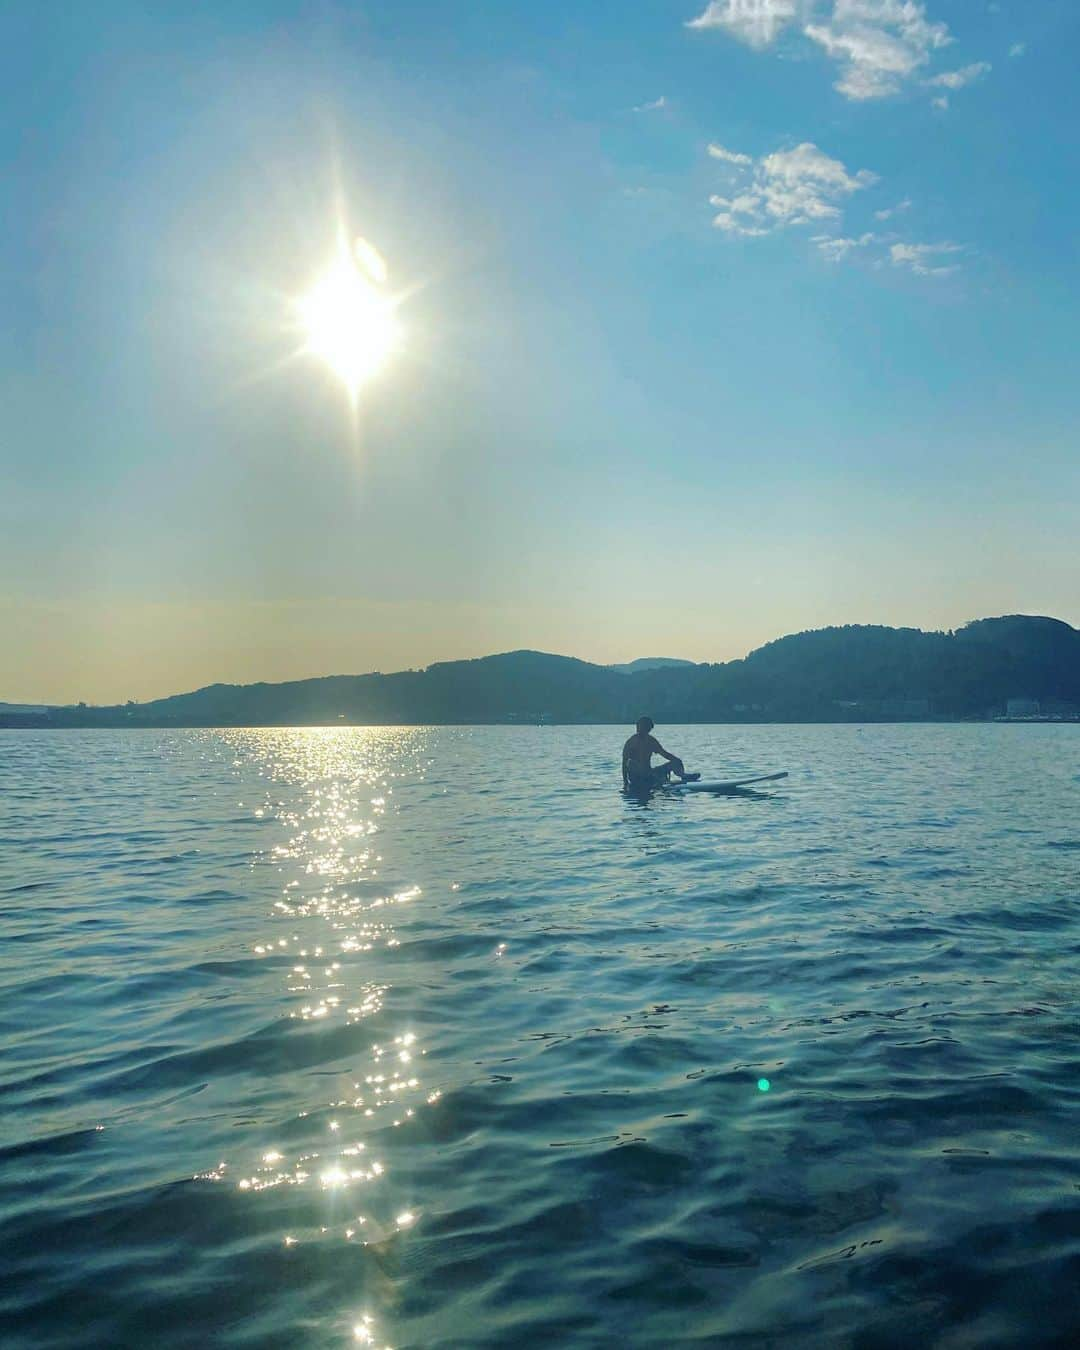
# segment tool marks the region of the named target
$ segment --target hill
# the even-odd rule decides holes
[[[1044,617],[1007,616],[976,621],[953,633],[859,625],[822,629],[780,638],[736,661],[714,665],[645,658],[625,669],[595,665],[573,658],[525,650],[471,660],[437,663],[424,670],[237,686],[222,684],[141,704],[98,708],[50,708],[45,724],[53,726],[158,726],[535,723],[631,722],[645,710],[659,722],[827,721],[983,719],[1006,714],[1075,716],[1080,705],[1080,633],[1064,622]]]
[[[630,722],[646,709],[659,722],[929,720],[936,718],[988,718],[1009,713],[1075,716],[1080,703],[1080,632],[1054,618],[1008,616],[978,620],[951,634],[860,624],[792,634],[751,652],[746,658],[713,665],[648,657],[623,669],[532,651],[509,652],[388,675],[334,675],[275,684],[217,684],[172,697],[114,707],[54,707],[33,718],[37,726],[263,726],[365,724],[472,724],[481,722]],[[29,725],[25,717],[0,714],[0,725]]]
[[[625,674],[634,674],[645,670],[691,666],[695,663],[683,659],[659,657],[638,658],[632,662],[611,665],[606,668]]]

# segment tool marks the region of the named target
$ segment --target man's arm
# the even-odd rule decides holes
[[[628,759],[628,743],[623,747],[622,760],[622,775],[624,788],[629,786]]]
[[[680,778],[686,778],[685,768],[682,759],[666,750],[652,737],[652,750],[660,755],[671,764],[673,772]],[[699,774],[688,776],[695,779],[700,778]]]

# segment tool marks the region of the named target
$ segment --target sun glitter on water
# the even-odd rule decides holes
[[[403,333],[397,314],[400,298],[385,290],[389,271],[380,253],[367,240],[357,237],[350,246],[343,230],[339,235],[336,253],[331,263],[294,305],[304,340],[303,351],[322,360],[344,384],[354,402],[361,388],[381,372],[402,343]]]

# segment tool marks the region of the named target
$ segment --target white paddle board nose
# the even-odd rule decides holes
[[[787,770],[773,774],[753,777],[745,779],[722,782],[712,781],[690,781],[689,776],[686,781],[669,784],[669,790],[676,791],[730,792],[734,790],[753,785],[777,781],[789,776]]]

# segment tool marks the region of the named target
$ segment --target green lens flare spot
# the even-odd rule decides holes
[[[764,1093],[769,1091],[771,1087],[770,1079],[765,1078],[760,1078],[757,1082],[758,1090]]]

